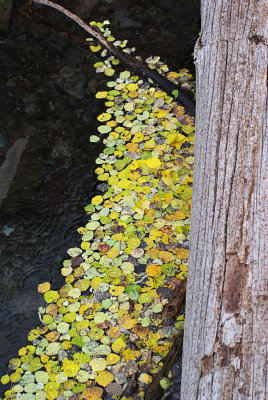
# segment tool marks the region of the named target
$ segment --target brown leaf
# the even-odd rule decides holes
[[[82,257],[78,256],[74,257],[71,259],[71,261],[73,267],[77,267],[84,261]]]
[[[101,252],[102,253],[103,253],[107,252],[110,248],[110,246],[106,244],[101,244],[99,245],[97,250]]]

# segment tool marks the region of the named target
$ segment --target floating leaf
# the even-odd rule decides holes
[[[96,382],[101,386],[105,387],[114,380],[114,375],[111,373],[107,371],[103,371],[99,373],[96,379]]]
[[[152,312],[157,313],[163,312],[162,311],[163,309],[163,305],[159,303],[154,305],[153,304],[152,311]]]
[[[122,286],[113,286],[109,289],[109,293],[110,292],[112,296],[118,296],[124,292],[125,290],[126,289]]]
[[[127,349],[123,351],[123,356],[126,361],[132,360],[136,360],[141,354],[141,352],[136,350]]]
[[[44,293],[50,290],[50,283],[48,282],[44,282],[38,285],[38,292],[40,293]]]
[[[120,73],[120,77],[121,79],[125,79],[129,78],[131,74],[130,73],[129,71],[124,71]]]
[[[45,335],[46,339],[50,342],[54,342],[54,341],[58,340],[59,336],[60,336],[59,332],[55,331],[52,331],[50,332]]]
[[[111,114],[107,113],[104,113],[100,114],[97,118],[98,120],[102,122],[107,121],[111,119]]]
[[[120,337],[122,333],[121,332],[119,328],[120,327],[118,327],[114,326],[116,327],[111,327],[107,332],[107,334],[110,338],[115,339]]]
[[[9,375],[3,375],[1,378],[1,383],[5,385],[5,384],[9,383],[10,379]]]
[[[69,330],[69,324],[65,322],[60,322],[57,326],[57,331],[60,333],[67,333]]]
[[[44,298],[47,303],[57,302],[56,301],[58,300],[60,296],[58,292],[57,291],[49,290],[44,293]]]
[[[138,301],[138,302],[142,304],[146,303],[150,303],[152,301],[152,297],[147,293],[143,293],[139,296]]]
[[[103,391],[104,390],[99,387],[93,387],[89,388],[89,387],[85,389],[82,394],[82,398],[88,400],[100,400],[98,399],[102,398]]]
[[[101,92],[97,92],[95,97],[99,99],[107,97],[108,93],[107,91],[99,91]]]
[[[35,372],[35,380],[40,383],[46,384],[49,380],[49,374],[45,371],[39,371]]]
[[[109,365],[113,365],[119,363],[119,362],[121,358],[119,355],[113,353],[109,353],[107,356],[106,361],[108,366]]]
[[[153,264],[149,264],[146,268],[146,274],[149,276],[155,277],[156,276],[160,276],[161,274],[161,266]]]
[[[63,366],[63,370],[64,374],[68,377],[72,377],[76,376],[79,370],[80,370],[80,366],[76,364],[72,361],[66,358],[62,361]]]
[[[125,329],[131,329],[137,324],[137,320],[130,317],[131,316],[126,315],[125,316],[119,317],[117,321],[120,326]]]
[[[109,133],[110,131],[111,133],[112,128],[107,125],[102,125],[97,128],[97,129],[100,133],[105,134]]]
[[[95,143],[101,140],[100,139],[99,137],[95,135],[91,135],[90,137],[90,141],[91,143]]]
[[[110,76],[114,75],[115,71],[114,69],[110,68],[106,68],[104,72],[105,75]]]
[[[154,157],[150,158],[149,157],[146,161],[146,162],[148,166],[149,167],[154,169],[155,168],[159,168],[161,166],[161,162],[158,158]]]
[[[93,52],[96,52],[100,50],[101,48],[101,47],[99,44],[95,46],[93,45],[90,46],[90,50]]]
[[[188,249],[180,248],[176,253],[178,258],[181,259],[188,259],[189,255],[189,251]]]
[[[119,353],[123,350],[125,349],[126,345],[126,344],[122,338],[123,337],[120,337],[116,339],[112,344],[112,349],[115,353]]]
[[[141,373],[138,379],[140,382],[145,383],[148,385],[148,384],[152,382],[152,376],[148,374],[144,373]]]
[[[96,195],[98,196],[93,197],[91,201],[93,205],[98,205],[102,203],[103,201],[103,197],[100,195]]]
[[[68,291],[68,295],[73,298],[75,299],[79,298],[81,294],[81,290],[77,288],[72,288],[72,289]]]
[[[94,321],[96,324],[100,324],[104,322],[106,319],[106,314],[102,312],[97,312],[94,317]]]
[[[107,363],[105,359],[101,358],[93,358],[89,363],[90,367],[91,365],[92,370],[97,372],[104,371],[106,369]]]
[[[56,342],[52,342],[54,343],[49,343],[47,347],[46,348],[46,354],[49,355],[54,355],[58,354],[59,351],[61,346],[60,343]]]
[[[179,94],[178,90],[176,89],[172,91],[172,95],[175,97],[176,100],[178,98]]]
[[[131,83],[127,85],[126,88],[130,91],[136,91],[138,89],[138,85],[134,83]]]
[[[110,394],[112,396],[120,396],[122,394],[123,390],[122,386],[119,384],[115,382],[111,382],[113,383],[109,383],[105,388],[108,394]]]
[[[129,285],[125,290],[125,292],[130,296],[128,297],[132,300],[138,300],[141,290],[141,289],[139,285]]]

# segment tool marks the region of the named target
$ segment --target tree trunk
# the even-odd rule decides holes
[[[268,399],[267,378],[267,313],[268,252],[267,135],[266,131],[267,117],[267,36],[265,0],[201,0],[201,12],[202,24],[201,35],[195,49],[197,84],[196,142],[190,255],[186,307],[186,318],[183,351],[183,368],[181,400],[246,400],[250,399],[263,400]]]

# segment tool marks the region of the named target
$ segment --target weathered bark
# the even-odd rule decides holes
[[[197,107],[195,161],[190,255],[186,305],[186,317],[183,352],[182,400],[267,399],[267,308],[268,246],[267,127],[267,36],[265,0],[202,0],[201,6],[202,30],[195,51],[197,78]]]

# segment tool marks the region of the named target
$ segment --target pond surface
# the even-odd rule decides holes
[[[102,110],[102,102],[95,99],[95,94],[105,83],[102,76],[97,76],[92,64],[97,61],[80,39],[87,36],[54,10],[35,8],[36,19],[28,19],[16,10],[23,2],[17,1],[10,31],[0,35],[0,84],[1,88],[0,129],[0,164],[2,168],[1,179],[5,174],[7,195],[0,191],[0,255],[1,259],[0,282],[0,376],[6,373],[8,359],[16,354],[19,348],[26,344],[26,333],[39,323],[36,309],[42,305],[42,295],[37,293],[37,284],[46,281],[51,282],[53,288],[58,288],[64,283],[59,272],[68,248],[78,245],[79,235],[75,230],[88,221],[84,208],[98,191],[94,170],[94,161],[103,145],[89,143],[89,136],[96,133],[96,117]],[[186,2],[173,0],[137,1],[123,0],[103,1],[91,19],[111,19],[113,33],[121,39],[129,39],[130,44],[137,46],[137,53],[143,56],[158,55],[172,67],[177,69],[187,67],[193,70],[192,55],[194,43],[199,31],[199,1]],[[64,30],[70,31],[73,37],[65,37]],[[46,23],[39,21],[37,17],[43,19]]]

